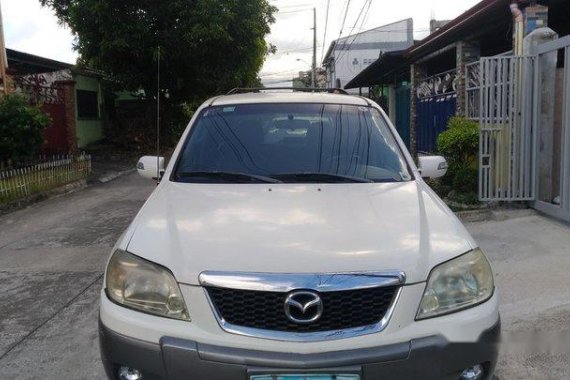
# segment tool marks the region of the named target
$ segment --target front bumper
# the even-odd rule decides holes
[[[100,321],[99,332],[101,355],[108,377],[115,380],[118,368],[122,365],[135,368],[141,371],[145,380],[162,379],[199,379],[247,380],[248,376],[256,374],[308,373],[355,373],[360,375],[362,380],[375,379],[449,379],[457,380],[462,370],[473,365],[483,363],[487,374],[486,378],[490,379],[497,360],[500,331],[500,322],[482,333],[477,341],[472,343],[452,343],[442,336],[436,335],[378,347],[308,354],[286,353],[223,347],[200,343],[189,340],[167,337],[161,338],[159,343],[151,343],[121,335],[109,329]]]

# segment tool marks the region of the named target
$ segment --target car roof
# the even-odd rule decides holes
[[[215,98],[210,102],[209,106],[243,104],[270,103],[302,103],[335,104],[341,104],[361,106],[366,106],[370,105],[369,101],[362,97],[349,95],[314,92],[253,92],[238,94],[226,95]]]

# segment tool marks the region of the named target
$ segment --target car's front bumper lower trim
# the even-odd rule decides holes
[[[213,346],[192,341],[168,337],[163,337],[159,344],[145,342],[119,334],[107,328],[100,322],[99,333],[102,359],[109,377],[114,379],[119,366],[127,366],[141,370],[145,380],[162,379],[205,379],[244,380],[255,374],[282,373],[355,373],[360,375],[363,380],[380,378],[385,380],[394,379],[458,379],[462,370],[476,364],[483,363],[488,373],[492,373],[497,359],[500,330],[500,322],[481,334],[479,341],[472,343],[450,343],[442,336],[436,335],[391,345],[345,351],[308,354],[282,353]]]

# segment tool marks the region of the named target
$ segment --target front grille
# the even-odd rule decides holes
[[[397,291],[397,286],[318,293],[323,301],[323,312],[321,317],[318,321],[308,324],[300,324],[292,322],[288,319],[284,311],[284,304],[288,293],[244,290],[212,287],[207,288],[210,298],[220,318],[233,325],[259,329],[298,333],[320,332],[347,329],[373,325],[380,322],[391,305]]]

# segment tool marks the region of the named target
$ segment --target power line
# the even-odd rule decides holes
[[[352,35],[355,29],[358,22],[363,14],[364,10],[366,7],[366,5],[371,3],[371,0],[365,0],[361,9],[354,24],[353,25],[349,34],[350,35]],[[364,18],[363,19],[364,21]],[[361,25],[362,27],[362,24]]]
[[[353,25],[349,34],[349,38],[351,36],[355,29],[358,23],[363,15],[366,6],[371,4],[371,0],[365,0],[359,13]],[[335,60],[335,65],[346,53],[352,44],[356,39],[358,35],[354,35],[354,37],[348,46],[348,48],[342,50],[341,52]],[[364,16],[362,19],[361,27],[363,26]],[[368,11],[370,8],[370,6],[368,6]]]
[[[306,47],[284,50],[277,50],[275,56],[279,56],[285,54],[293,52],[298,52],[303,51],[310,50],[314,47],[310,46],[311,47]],[[371,33],[404,33],[408,32],[408,29],[386,29],[384,30],[368,30],[365,32]],[[418,29],[414,29],[412,32],[416,33],[423,32],[427,32],[431,30],[428,28],[422,28]],[[324,53],[324,49],[327,46],[323,43],[322,45],[318,45],[319,48],[323,48],[323,55]],[[358,37],[359,32],[356,36],[348,36],[344,38]],[[362,30],[365,28],[357,28],[357,30]]]
[[[339,37],[338,36],[339,40],[341,38],[344,27],[346,20],[350,4],[351,0],[347,0],[344,15],[343,20],[340,28]]]
[[[372,1],[370,1],[368,5],[368,7],[365,13],[365,17],[364,17],[362,22],[361,24],[361,28],[367,21],[370,13],[369,13],[372,3]]]
[[[309,50],[313,49],[312,45],[311,47],[306,47],[294,49],[287,50],[281,51],[278,50],[276,54],[277,55],[281,55],[293,52],[297,52],[302,51]],[[320,48],[325,46],[324,45],[319,45],[316,47]]]
[[[296,13],[308,11],[312,9],[313,8],[305,8],[301,9],[288,11],[279,11],[276,13],[281,14],[285,14]]]
[[[271,76],[280,74],[293,73],[298,72],[303,70],[298,70],[294,69],[296,70],[289,70],[277,72],[270,73],[266,73],[258,76],[261,77],[259,78],[264,77]]]
[[[330,4],[330,0],[327,0],[326,17],[325,22],[324,35],[322,44],[323,46],[320,62],[322,63],[324,56],[326,40],[327,30],[328,26],[329,12]]]
[[[279,6],[276,4],[274,5],[278,7],[278,9],[286,9],[304,7],[312,7],[313,5],[312,1],[307,3],[290,4],[286,5],[279,5]]]

